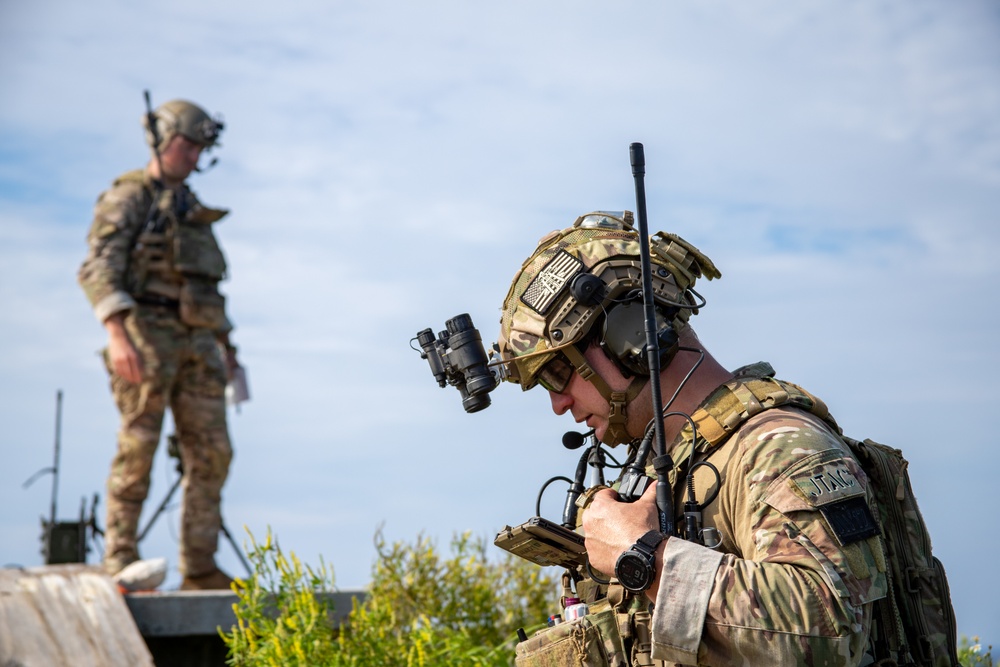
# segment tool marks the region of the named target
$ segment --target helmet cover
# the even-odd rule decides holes
[[[153,112],[156,128],[155,134],[150,130],[148,114],[143,115],[143,126],[146,131],[147,142],[152,146],[157,139],[156,150],[163,151],[174,136],[178,134],[207,148],[218,145],[218,138],[225,125],[219,117],[213,118],[199,106],[189,101],[177,99],[163,103]]]
[[[501,358],[509,364],[507,380],[519,383],[524,391],[538,383],[538,373],[562,348],[581,343],[604,317],[609,307],[633,297],[642,287],[639,237],[632,225],[632,212],[597,212],[581,216],[571,227],[545,235],[514,278],[503,306],[498,346]],[[650,238],[654,302],[674,315],[673,328],[679,332],[699,306],[688,291],[698,277],[717,278],[721,275],[713,263],[692,245],[675,235],[660,232]],[[598,277],[603,285],[595,295],[573,286],[575,278],[587,274]]]

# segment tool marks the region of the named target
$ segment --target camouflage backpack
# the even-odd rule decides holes
[[[958,667],[956,622],[945,572],[941,562],[932,555],[930,537],[917,504],[907,471],[908,464],[901,451],[867,439],[862,442],[844,438],[869,477],[875,494],[890,570],[890,596],[877,602],[875,610],[878,633],[873,642],[878,659],[895,659],[897,664],[942,667]]]
[[[870,643],[877,666],[958,667],[956,622],[943,565],[932,554],[930,537],[917,504],[907,471],[908,464],[901,451],[869,440],[859,441],[842,436],[868,477],[876,500],[875,512],[883,538],[889,570],[890,595],[875,602],[875,622]],[[774,379],[770,364],[758,363],[737,371],[736,379],[719,389],[707,403],[692,415],[699,429],[699,440],[705,439],[710,450],[723,441],[748,419],[766,409],[781,406],[803,409],[821,418],[842,434],[823,402],[796,385]],[[689,427],[683,432],[689,443],[691,432]]]

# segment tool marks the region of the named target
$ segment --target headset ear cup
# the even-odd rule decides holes
[[[152,116],[155,127],[150,129],[149,120],[149,115],[143,115],[143,126],[145,130],[147,144],[151,147],[155,147],[159,151],[165,150],[167,144],[177,131],[178,127],[178,117],[169,109],[162,106],[153,112]],[[157,138],[159,141],[159,146],[154,146]]]
[[[603,324],[602,346],[610,357],[627,376],[633,375],[650,376],[645,329],[645,314],[642,302],[631,302],[610,308]],[[661,370],[671,361],[677,350],[679,338],[672,324],[672,318],[668,320],[660,308],[655,308],[660,366]]]

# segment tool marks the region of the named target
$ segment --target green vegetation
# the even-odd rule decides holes
[[[488,560],[486,541],[463,534],[452,539],[450,556],[442,558],[432,540],[420,535],[413,544],[386,544],[380,531],[375,536],[377,555],[367,600],[355,602],[345,626],[334,631],[328,621],[331,610],[324,597],[315,595],[335,590],[332,570],[322,561],[317,569],[302,564],[294,553],[284,554],[269,531],[263,545],[252,537],[248,555],[254,567],[254,576],[235,585],[237,626],[222,635],[230,653],[229,664],[238,667],[490,667],[506,667],[512,664],[516,628],[537,629],[556,606],[557,586],[544,570],[505,553],[499,561]],[[977,637],[961,637],[958,654],[963,667],[995,667],[989,645],[984,650]]]
[[[973,636],[971,640],[963,635],[959,643],[958,654],[961,664],[965,667],[995,667],[991,654],[992,646],[987,646],[984,654],[978,637]]]
[[[556,606],[557,586],[544,570],[506,553],[499,561],[488,560],[486,542],[466,534],[452,538],[450,556],[442,558],[432,540],[420,535],[413,544],[386,544],[380,532],[376,536],[377,558],[367,599],[360,603],[356,600],[346,625],[336,632],[328,624],[329,605],[314,594],[334,590],[332,571],[323,563],[316,569],[303,565],[293,553],[285,555],[269,532],[262,545],[252,537],[248,555],[255,569],[253,576],[235,586],[239,601],[234,607],[238,625],[222,635],[230,652],[229,664],[239,667],[305,666],[316,667],[361,667],[372,665],[391,667],[505,667],[512,664],[516,629],[539,627]]]

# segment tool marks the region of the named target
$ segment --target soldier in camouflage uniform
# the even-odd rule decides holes
[[[137,530],[141,510],[148,493],[153,456],[159,442],[165,409],[170,408],[176,428],[179,455],[183,470],[179,568],[183,574],[182,589],[228,588],[232,580],[217,567],[214,558],[221,524],[220,501],[232,454],[225,413],[225,386],[238,364],[229,336],[232,329],[217,287],[226,272],[225,260],[211,227],[229,211],[203,207],[184,181],[196,169],[202,151],[215,145],[223,124],[192,103],[174,99],[143,119],[153,156],[146,168],[123,174],[99,197],[88,238],[89,252],[77,276],[97,316],[108,332],[109,343],[104,352],[112,393],[122,418],[117,447],[108,481],[105,568],[112,575],[138,559]]]
[[[869,639],[873,624],[873,602],[887,594],[886,564],[876,526],[867,509],[872,500],[867,479],[820,400],[793,385],[774,380],[768,364],[757,364],[731,372],[715,361],[687,322],[703,303],[691,288],[696,278],[721,276],[709,259],[681,238],[661,233],[651,238],[653,282],[661,341],[661,386],[670,413],[688,414],[699,428],[696,440],[684,416],[663,418],[666,443],[675,466],[670,476],[679,513],[685,499],[685,475],[691,461],[709,461],[719,471],[718,496],[703,510],[703,526],[719,531],[714,544],[701,544],[670,535],[656,545],[653,581],[644,594],[638,592],[627,619],[609,623],[622,638],[604,639],[600,650],[574,648],[572,657],[541,634],[518,647],[518,667],[578,664],[641,665],[870,665]],[[549,393],[553,411],[586,423],[605,444],[636,443],[653,419],[649,379],[634,363],[645,355],[644,319],[636,314],[641,307],[638,235],[631,228],[631,213],[583,215],[572,227],[546,236],[515,277],[503,307],[499,347],[514,380],[526,391],[540,383]],[[650,530],[659,529],[653,484],[635,503],[620,503],[616,491],[604,488],[588,495],[581,523],[591,567],[611,578],[608,598],[621,600],[622,590],[614,576],[617,558]],[[695,487],[703,501],[718,481],[707,465],[694,470]],[[615,341],[615,328],[632,328],[628,338],[642,342],[627,350]],[[587,637],[580,633],[575,643],[584,646]]]

